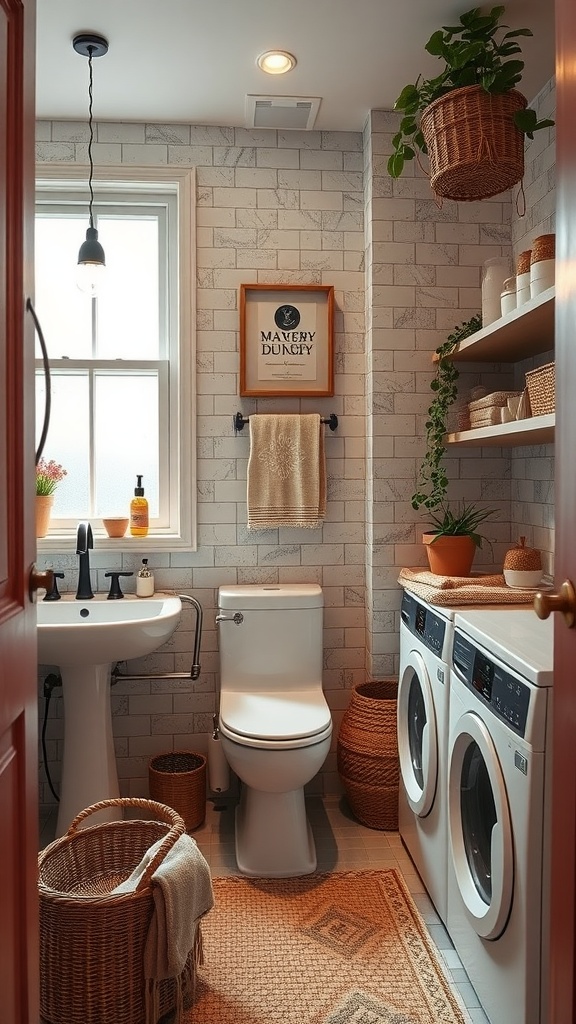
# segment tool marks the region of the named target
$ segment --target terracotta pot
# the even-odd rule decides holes
[[[51,512],[54,500],[54,495],[36,495],[36,538],[44,538],[48,533],[50,522]]]
[[[476,550],[476,546],[472,538],[468,536],[439,536],[432,532],[423,534],[423,542],[426,546],[427,555],[431,572],[438,575],[464,577],[470,575],[472,565]]]

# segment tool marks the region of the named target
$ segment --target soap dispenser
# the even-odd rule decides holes
[[[149,517],[148,502],[144,495],[144,488],[142,485],[142,475],[137,475],[137,485],[134,491],[134,496],[130,504],[130,532],[132,536],[141,537],[147,536],[149,525]]]
[[[148,558],[142,558],[142,566],[137,574],[136,581],[136,595],[143,598],[153,596],[154,592],[154,577],[152,572],[148,567]]]

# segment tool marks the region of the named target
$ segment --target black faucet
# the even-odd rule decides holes
[[[79,555],[79,568],[78,583],[76,599],[83,600],[93,599],[94,595],[91,587],[90,572],[89,550],[93,548],[93,537],[90,522],[82,522],[78,524],[76,553]]]

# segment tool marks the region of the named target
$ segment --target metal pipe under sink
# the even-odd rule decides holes
[[[193,658],[193,662],[189,673],[184,672],[135,674],[126,674],[119,671],[118,666],[121,662],[117,662],[111,673],[111,680],[113,684],[120,680],[171,679],[190,679],[195,680],[199,678],[201,667],[199,661],[203,619],[203,612],[200,603],[193,597],[186,595],[177,595],[179,599],[192,605],[196,612],[196,619]]]

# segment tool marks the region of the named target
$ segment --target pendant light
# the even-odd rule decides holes
[[[93,127],[92,105],[93,101],[93,58],[105,55],[108,51],[108,42],[104,37],[93,34],[84,33],[75,36],[73,40],[73,49],[82,56],[88,57],[89,71],[89,131],[88,156],[90,168],[89,175],[89,226],[86,232],[86,239],[79,249],[76,283],[79,289],[91,296],[96,296],[105,268],[105,257],[104,250],[98,239],[98,232],[94,226],[93,211],[94,194],[93,189],[93,172],[94,168],[92,155]]]

